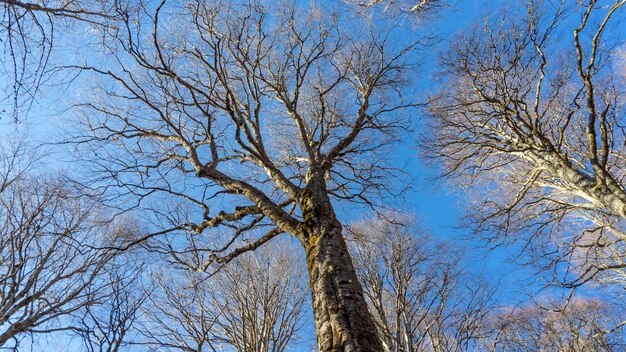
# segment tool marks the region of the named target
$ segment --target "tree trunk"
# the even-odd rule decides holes
[[[332,210],[322,216],[318,213],[313,222],[304,222],[309,225],[302,228],[305,240],[304,246],[306,251],[307,265],[309,273],[314,317],[317,334],[317,344],[320,352],[342,352],[346,351],[355,352],[369,351],[381,352],[383,348],[371,315],[365,301],[362,288],[356,276],[355,270],[344,239],[341,225],[334,217]]]
[[[577,170],[567,161],[552,153],[541,153],[528,151],[523,154],[526,159],[531,161],[535,165],[547,171],[553,176],[557,177],[570,185],[570,191],[573,195],[581,197],[589,201],[596,207],[602,208],[618,217],[626,218],[626,193],[622,187],[612,179],[607,180],[606,184],[599,184],[597,180]]]

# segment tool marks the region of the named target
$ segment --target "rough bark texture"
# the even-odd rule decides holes
[[[303,207],[305,220],[302,224],[300,230],[306,252],[307,265],[312,298],[312,304],[317,335],[318,351],[323,352],[356,352],[383,351],[382,344],[364,298],[363,290],[357,278],[351,257],[342,234],[342,226],[336,218],[322,181],[310,189],[308,206]]]
[[[306,245],[307,265],[310,276],[310,284],[312,295],[312,303],[317,333],[318,351],[382,351],[382,346],[366,304],[361,286],[357,279],[355,271],[345,242],[342,236],[340,224],[336,221],[328,221],[312,231]]]

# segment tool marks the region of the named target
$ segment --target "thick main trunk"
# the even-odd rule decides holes
[[[599,208],[602,208],[616,216],[626,219],[626,193],[622,187],[611,180],[605,185],[599,185],[595,180],[588,176],[573,168],[569,163],[553,154],[547,153],[527,152],[524,156],[537,166],[548,171],[551,175],[559,178],[570,186],[572,195],[581,197],[586,199]]]
[[[314,225],[303,229],[306,240],[304,244],[307,258],[307,265],[309,272],[313,311],[317,334],[317,344],[320,352],[357,351],[382,351],[383,349],[370,313],[366,304],[361,286],[357,279],[354,267],[341,231],[341,224],[331,215],[328,219],[318,218]]]

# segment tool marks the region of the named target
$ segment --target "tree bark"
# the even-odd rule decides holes
[[[357,278],[356,273],[343,236],[341,224],[336,220],[331,205],[327,203],[323,212],[315,211],[314,215],[308,216],[301,229],[304,240],[312,299],[312,304],[317,335],[318,351],[323,352],[378,352],[383,351],[382,344],[364,298],[363,290]]]
[[[570,185],[572,194],[586,199],[597,207],[602,208],[618,217],[626,218],[626,192],[612,177],[605,179],[603,183],[575,169],[568,161],[563,158],[551,153],[541,153],[528,151],[523,154],[525,158],[533,163],[538,167],[548,171],[552,175],[558,178]]]

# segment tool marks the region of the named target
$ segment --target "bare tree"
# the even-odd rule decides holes
[[[610,305],[598,300],[582,299],[577,299],[569,302],[564,309],[554,302],[547,302],[553,307],[549,309],[534,305],[511,309],[505,309],[491,317],[491,323],[485,327],[493,330],[493,336],[485,340],[483,347],[485,351],[494,352],[538,351],[555,352],[603,352],[622,351],[626,345],[626,341],[622,331],[615,331],[613,327],[623,319],[623,309]]]
[[[138,263],[136,257],[140,254],[127,252],[122,256],[118,256],[115,261],[110,261],[99,276],[97,280],[102,282],[96,288],[101,292],[94,292],[93,296],[98,298],[75,313],[72,331],[80,337],[86,352],[116,352],[128,349],[139,317],[139,310],[148,298],[144,287],[140,284],[142,271],[146,268],[142,263]]]
[[[8,87],[2,87],[3,93],[7,91],[7,96],[0,96],[0,102],[7,100],[12,100],[12,115],[15,120],[28,111],[40,89],[40,85],[46,78],[46,73],[52,52],[53,44],[57,35],[56,31],[57,27],[68,27],[79,22],[103,26],[108,18],[111,11],[116,5],[118,1],[90,0],[54,0],[34,1],[0,0],[0,41],[3,47],[3,56],[0,60],[0,72],[12,78],[3,82]],[[5,111],[0,107],[0,114]]]
[[[357,274],[364,286],[365,295],[373,313],[385,351],[444,351],[448,352],[472,350],[481,337],[483,324],[490,311],[492,292],[483,280],[466,272],[461,266],[462,253],[451,248],[449,243],[438,243],[422,228],[411,225],[411,219],[404,215],[391,213],[367,222],[350,225],[348,229],[357,269]]]
[[[8,138],[0,142],[0,194],[13,184],[25,178],[29,171],[31,171],[39,162],[43,156],[40,150],[30,147],[24,138],[20,138],[12,140]]]
[[[224,268],[217,278],[214,288],[214,304],[221,317],[218,321],[220,334],[227,343],[236,347],[237,351],[262,352],[274,352],[285,351],[303,325],[306,312],[304,308],[309,293],[306,283],[306,270],[298,257],[293,254],[293,246],[286,245],[282,248],[278,246],[268,246],[259,251],[240,257],[230,265]]]
[[[215,312],[212,305],[210,288],[205,278],[193,272],[182,272],[183,275],[172,275],[171,270],[161,270],[154,275],[156,285],[155,290],[149,296],[138,325],[138,332],[141,338],[137,343],[148,347],[149,351],[187,351],[191,352],[218,351],[220,340],[215,336],[216,323],[219,317]]]
[[[423,145],[427,155],[443,161],[446,174],[462,184],[474,186],[477,193],[469,197],[477,200],[467,208],[476,210],[470,218],[477,232],[501,239],[511,235],[522,235],[529,254],[554,270],[557,282],[568,287],[575,287],[590,281],[623,285],[626,254],[625,240],[626,194],[624,179],[626,149],[621,115],[624,104],[624,81],[616,75],[609,32],[623,17],[624,1],[601,2],[593,1],[583,3],[527,1],[519,12],[507,11],[487,20],[484,25],[461,35],[443,60],[449,80],[431,109],[432,135]]]
[[[428,11],[430,11],[443,5],[446,1],[438,0],[344,0],[345,3],[358,6],[362,8],[371,8],[382,7],[384,12],[389,11],[395,12],[399,11],[416,14],[422,14]]]
[[[150,298],[150,305],[145,305],[146,315],[141,331],[145,338],[144,343],[157,350],[186,351],[216,350],[229,346],[243,352],[274,352],[285,351],[294,341],[297,333],[303,325],[306,313],[305,304],[309,293],[306,287],[306,272],[296,256],[287,251],[293,247],[286,244],[283,248],[271,245],[262,250],[239,257],[211,278],[192,272],[173,272],[170,278],[155,272],[158,290]]]
[[[298,239],[305,250],[320,351],[378,351],[382,348],[342,235],[342,226],[335,214],[334,200],[352,200],[374,205],[369,199],[392,190],[393,162],[382,155],[406,127],[403,111],[416,105],[405,99],[405,72],[413,67],[407,56],[420,42],[402,43],[358,18],[346,18],[351,14],[287,4],[275,5],[252,2],[215,3],[198,0],[175,6],[165,2],[134,12],[120,12],[120,29],[108,42],[110,67],[96,63],[79,67],[87,74],[100,74],[102,79],[110,79],[84,105],[91,135],[81,140],[99,157],[95,161],[120,189],[141,199],[144,206],[152,199],[155,221],[174,231],[185,231],[191,239],[183,249],[180,240],[170,242],[173,261],[197,270],[211,270],[213,264],[225,263],[241,253],[257,248],[284,232]],[[231,231],[220,247],[207,247],[210,243],[199,241],[201,234],[217,237],[216,225]],[[179,197],[178,205],[169,207],[167,198]]]
[[[96,248],[111,242],[114,234],[106,230],[95,214],[97,207],[89,201],[76,196],[69,188],[59,182],[37,181],[29,177],[24,176],[5,187],[0,196],[0,346],[16,346],[25,333],[34,334],[70,329],[69,316],[97,299],[102,292],[94,283],[96,277],[113,254],[109,251]]]

